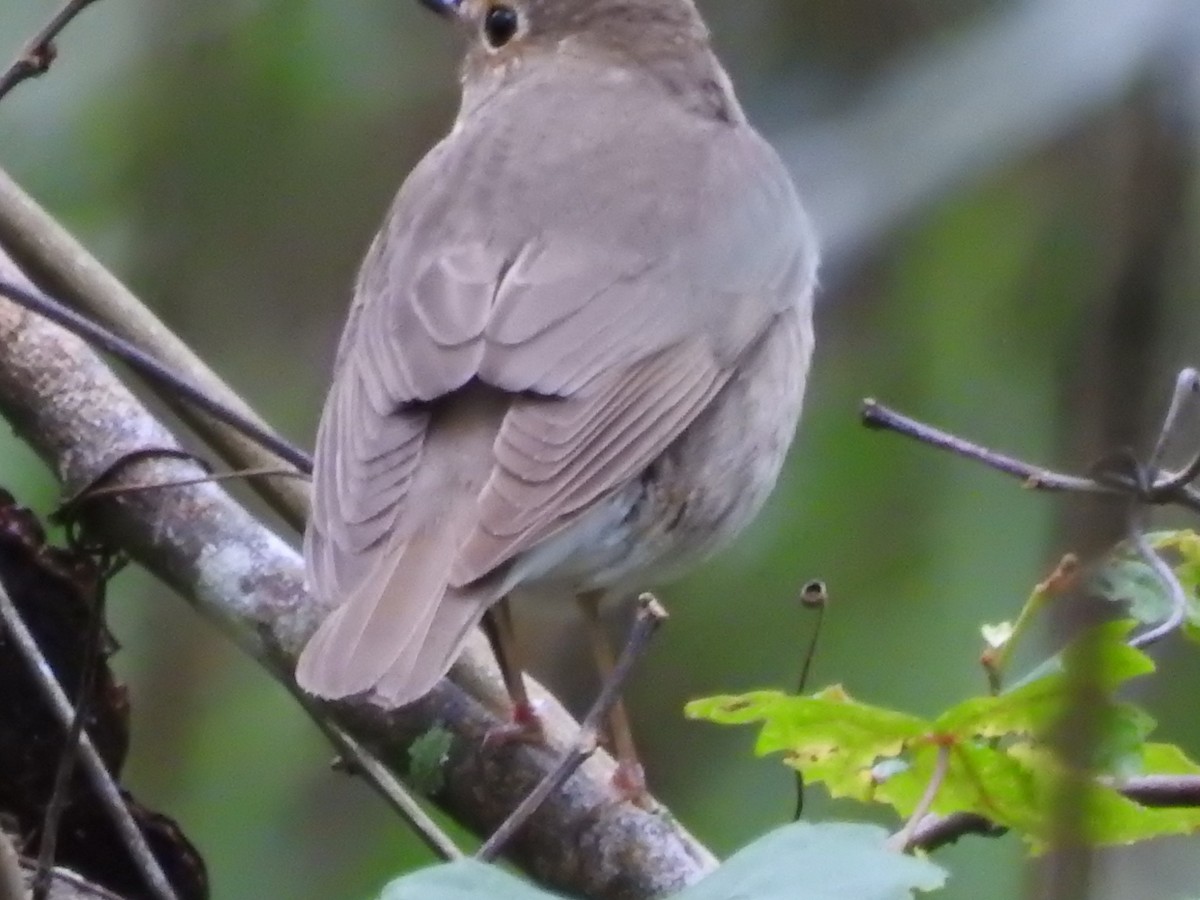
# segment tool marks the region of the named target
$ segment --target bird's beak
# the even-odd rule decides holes
[[[459,9],[462,4],[463,0],[418,0],[423,6],[444,17],[451,18],[457,17]]]

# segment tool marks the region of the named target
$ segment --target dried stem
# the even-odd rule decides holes
[[[966,440],[899,413],[871,399],[863,400],[861,415],[863,424],[872,429],[888,430],[983,464],[1002,473],[1022,480],[1027,487],[1038,490],[1119,496],[1139,493],[1140,487],[1125,476],[1116,476],[1102,480],[1064,474],[1041,468]],[[1141,498],[1144,502],[1160,504],[1176,504],[1200,514],[1200,492],[1189,484],[1176,484],[1173,474],[1149,486]]]
[[[445,861],[462,859],[465,855],[448,835],[437,825],[386,766],[372,755],[347,731],[329,719],[304,698],[300,698],[302,703],[333,745],[338,748],[351,772],[361,773],[381,792],[389,804],[410,826],[428,847]]]
[[[117,831],[153,893],[161,900],[178,900],[175,893],[123,800],[120,790],[85,731],[80,731],[78,743],[80,758],[94,790],[110,816]],[[0,581],[0,618],[14,645],[26,662],[48,704],[52,707],[67,733],[76,714],[32,635],[26,627],[4,585]]]
[[[92,594],[86,633],[88,642],[86,646],[72,719],[70,723],[55,775],[50,799],[45,812],[32,892],[34,900],[45,900],[52,886],[52,869],[55,861],[58,836],[62,816],[70,800],[71,783],[78,758],[79,743],[92,703],[103,628],[106,591],[106,580],[98,579]]]

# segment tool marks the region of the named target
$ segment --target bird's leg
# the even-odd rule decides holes
[[[608,729],[617,763],[617,770],[613,778],[613,785],[624,797],[642,806],[649,798],[643,768],[637,754],[627,713],[623,700],[618,697],[608,715]],[[603,591],[591,591],[578,595],[577,600],[583,612],[594,659],[602,680],[607,681],[612,675],[616,662],[615,655],[605,630],[600,613],[600,604],[604,595]]]
[[[510,724],[491,730],[484,741],[490,744],[512,741],[541,742],[544,738],[542,723],[534,708],[526,690],[520,652],[515,633],[510,602],[505,596],[487,610],[483,619],[483,627],[497,661],[506,690],[512,703],[512,720]]]

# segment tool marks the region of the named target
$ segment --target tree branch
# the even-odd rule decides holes
[[[54,41],[73,19],[96,0],[68,0],[28,43],[10,66],[0,76],[0,99],[4,98],[10,91],[23,81],[42,75],[48,70],[56,55]]]
[[[1200,776],[1169,776],[1153,775],[1130,778],[1112,782],[1122,795],[1144,806],[1154,808],[1200,808]],[[957,813],[946,816],[927,815],[909,837],[906,848],[933,852],[968,835],[997,836],[1005,831],[984,817],[971,813]]]
[[[299,555],[214,484],[198,484],[169,490],[137,492],[91,504],[83,512],[91,524],[212,619],[278,679],[291,686],[294,658],[325,612],[305,590]],[[551,746],[541,748],[512,745],[484,750],[482,737],[501,722],[496,713],[507,709],[502,683],[481,636],[475,635],[457,672],[458,685],[446,679],[421,701],[400,711],[388,711],[362,700],[321,705],[330,718],[397,770],[405,768],[408,744],[437,725],[454,735],[445,773],[445,787],[435,798],[447,811],[480,834],[494,830],[553,767],[560,751],[571,743],[579,727],[547,693],[532,684]],[[175,439],[82,342],[48,322],[0,300],[0,411],[56,472],[69,491],[80,488],[122,456],[149,447],[176,447]],[[672,820],[619,802],[609,782],[615,766],[608,754],[597,754],[533,817],[511,846],[513,857],[535,877],[558,889],[594,898],[642,898],[673,891],[696,879],[715,864],[711,854]],[[150,456],[121,469],[119,483],[186,480],[200,474],[197,464],[177,458]],[[11,276],[13,267],[0,253],[0,276]]]
[[[157,361],[182,376],[215,401],[268,431],[270,427],[211,369],[0,168],[0,246],[32,282],[150,354]],[[199,410],[160,383],[148,379],[148,386],[166,401],[175,413],[229,464],[237,469],[277,467],[280,459],[251,440]],[[257,479],[250,486],[295,529],[301,530],[307,515],[308,500],[307,485],[296,479]]]

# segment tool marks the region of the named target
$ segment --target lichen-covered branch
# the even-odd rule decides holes
[[[324,612],[303,587],[302,562],[293,547],[265,527],[213,483],[132,493],[98,502],[86,511],[89,523],[206,614],[281,681],[290,684],[294,657]],[[85,344],[57,327],[0,299],[0,411],[57,474],[68,491],[78,490],[130,451],[178,446],[173,437]],[[363,702],[327,704],[330,717],[394,767],[403,769],[408,743],[439,724],[455,737],[437,803],[482,835],[496,827],[555,764],[558,748],[570,741],[577,726],[544,691],[537,691],[552,746],[541,748],[513,745],[483,749],[483,735],[498,724],[504,692],[481,640],[469,647],[470,664],[462,670],[471,692],[446,679],[422,701],[401,711],[386,711]],[[652,897],[694,880],[714,865],[710,853],[668,817],[618,802],[609,782],[614,763],[603,754],[592,759],[544,806],[511,845],[514,858],[540,880],[559,889],[598,899]],[[119,478],[128,483],[184,480],[201,474],[198,465],[179,458],[151,457],[122,468]],[[0,253],[0,273],[12,278],[15,265]]]

